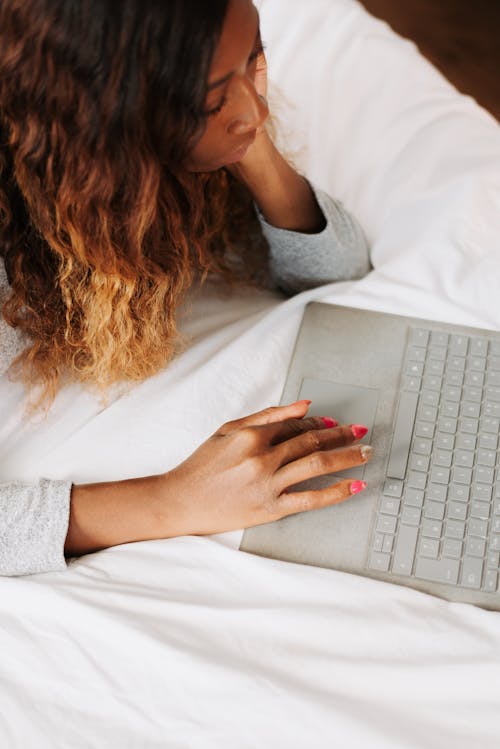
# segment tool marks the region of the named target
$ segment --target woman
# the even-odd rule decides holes
[[[75,380],[102,393],[116,382],[143,380],[165,367],[175,352],[175,313],[188,287],[210,275],[234,282],[257,282],[263,271],[262,249],[267,247],[270,279],[289,293],[325,282],[362,276],[369,268],[367,244],[359,224],[336,201],[316,190],[285,161],[267,134],[266,68],[257,12],[250,0],[124,0],[119,5],[108,0],[3,0],[0,9],[0,230],[2,313],[1,368],[24,382],[28,393],[43,393],[32,407],[49,406],[61,386]],[[224,425],[185,462],[164,474],[122,481],[83,485],[43,478],[35,484],[13,482],[0,485],[0,573],[12,575],[64,569],[68,557],[127,542],[189,534],[203,535],[243,528],[341,501],[364,488],[364,483],[342,480],[323,490],[290,492],[288,488],[311,477],[356,466],[368,460],[372,449],[355,444],[367,431],[361,426],[338,425],[331,417],[306,418],[309,403],[304,401],[254,414]]]

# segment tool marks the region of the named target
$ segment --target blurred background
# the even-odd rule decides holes
[[[388,22],[397,33],[415,42],[422,53],[463,93],[473,96],[481,106],[488,110],[500,121],[500,0],[360,0],[366,9],[375,16]]]

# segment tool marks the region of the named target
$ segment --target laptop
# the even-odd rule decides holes
[[[370,429],[363,441],[374,446],[374,454],[369,464],[302,483],[298,488],[327,486],[343,476],[367,481],[367,489],[340,504],[294,515],[244,530],[240,550],[282,560],[330,568],[406,586],[449,600],[474,604],[492,610],[500,610],[500,333],[431,321],[321,303],[310,303],[306,308],[291,361],[281,402],[288,403],[300,399],[313,400],[308,415],[328,415],[343,423],[363,423]]]

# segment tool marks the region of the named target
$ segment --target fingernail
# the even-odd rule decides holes
[[[309,405],[313,402],[310,400],[300,400],[290,404],[292,405],[294,405],[305,404]]]
[[[366,461],[368,461],[371,457],[373,453],[373,447],[369,445],[361,445],[360,448],[360,453],[362,458]]]
[[[366,482],[362,481],[355,481],[350,483],[350,489],[351,495],[354,495],[359,493],[365,489],[367,485]]]
[[[367,427],[363,425],[353,424],[354,425],[350,425],[351,429],[352,432],[355,438],[356,439],[360,439],[364,437],[368,432],[369,431]]]
[[[322,420],[326,428],[332,428],[338,426],[338,422],[330,417],[322,416],[324,417],[320,417]]]

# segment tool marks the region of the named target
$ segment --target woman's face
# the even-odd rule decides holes
[[[230,0],[220,39],[213,58],[210,70],[207,95],[205,103],[206,125],[205,130],[189,153],[186,165],[190,172],[208,172],[236,162],[243,158],[269,114],[266,103],[259,95],[255,87],[256,58],[262,50],[258,13],[251,0]]]

